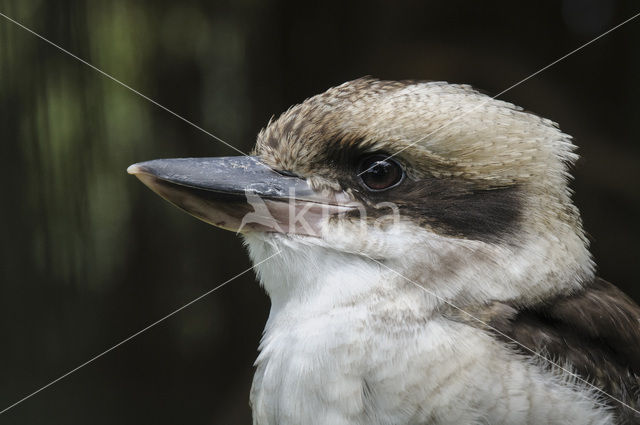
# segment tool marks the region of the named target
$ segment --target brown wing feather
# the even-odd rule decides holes
[[[597,277],[580,292],[552,299],[531,307],[522,308],[513,304],[495,303],[481,313],[490,326],[531,349],[561,363],[569,362],[580,376],[627,404],[640,411],[640,307],[616,287]],[[640,416],[621,404],[611,400],[611,405],[616,408],[620,423],[640,424]],[[531,352],[514,345],[522,354],[532,356]],[[496,337],[507,340],[504,336],[494,331]]]

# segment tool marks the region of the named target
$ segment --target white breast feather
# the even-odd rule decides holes
[[[611,424],[614,417],[598,403],[597,395],[561,371],[550,371],[512,352],[507,347],[476,328],[444,319],[434,311],[433,297],[371,261],[285,238],[262,239],[247,237],[251,257],[256,263],[280,249],[282,253],[259,267],[257,274],[274,301],[260,349],[251,397],[255,425],[434,424]]]

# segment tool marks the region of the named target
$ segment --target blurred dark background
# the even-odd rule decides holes
[[[0,222],[3,229],[0,247],[0,410],[250,266],[239,238],[199,222],[163,201],[124,171],[133,162],[162,157],[235,155],[234,151],[0,17]],[[1,11],[246,152],[252,148],[257,130],[290,105],[339,83],[367,74],[388,79],[427,79],[469,83],[494,95],[639,11],[636,1],[504,1],[324,2],[310,5],[292,0],[270,1],[76,1],[0,0]],[[250,424],[248,396],[259,338],[270,303],[249,273],[0,416],[0,424],[177,424]],[[640,17],[505,94],[501,97],[560,123],[564,131],[573,135],[583,157],[575,170],[575,200],[581,209],[601,274],[638,300],[640,182],[640,77]]]

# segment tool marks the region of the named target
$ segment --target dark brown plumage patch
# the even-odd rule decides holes
[[[397,206],[401,216],[443,235],[478,240],[495,243],[504,241],[508,235],[516,234],[522,211],[522,199],[520,189],[517,185],[507,186],[480,186],[463,178],[426,176],[422,177],[407,176],[399,185],[386,191],[374,192],[367,190],[358,179],[357,166],[364,155],[359,147],[361,143],[356,140],[351,143],[345,142],[334,144],[328,152],[325,161],[331,166],[324,174],[331,173],[330,177],[338,181],[342,188],[350,190],[356,199],[366,207],[368,217],[374,220],[391,212],[386,203],[391,203]],[[403,165],[406,171],[409,166]],[[383,157],[389,155],[382,152]]]
[[[357,196],[370,202],[391,202],[397,205],[401,213],[415,222],[429,227],[436,232],[449,236],[460,237],[488,242],[497,242],[503,240],[506,235],[515,233],[521,213],[521,200],[517,186],[486,188],[478,189],[462,179],[428,177],[414,180],[409,178],[397,187],[386,192],[368,193],[361,189]],[[378,214],[374,208],[367,211],[374,217]],[[382,212],[388,214],[388,209]]]
[[[513,304],[496,302],[477,310],[475,315],[495,329],[531,349],[561,364],[568,361],[580,376],[604,391],[640,411],[640,307],[613,285],[599,278],[596,278],[579,293],[560,296],[535,305],[524,308]],[[603,397],[616,411],[620,424],[640,424],[640,416],[621,404],[607,397]],[[486,329],[498,338],[508,343],[517,351],[526,356],[534,355],[492,329]],[[459,317],[475,326],[480,325],[472,319]]]

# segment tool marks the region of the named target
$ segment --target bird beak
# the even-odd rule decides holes
[[[256,231],[320,236],[329,217],[346,213],[355,207],[348,205],[346,195],[325,194],[317,193],[302,178],[280,174],[253,156],[231,157],[162,159],[133,164],[126,171],[136,176],[147,186],[163,198],[192,215],[215,226],[241,233]]]

